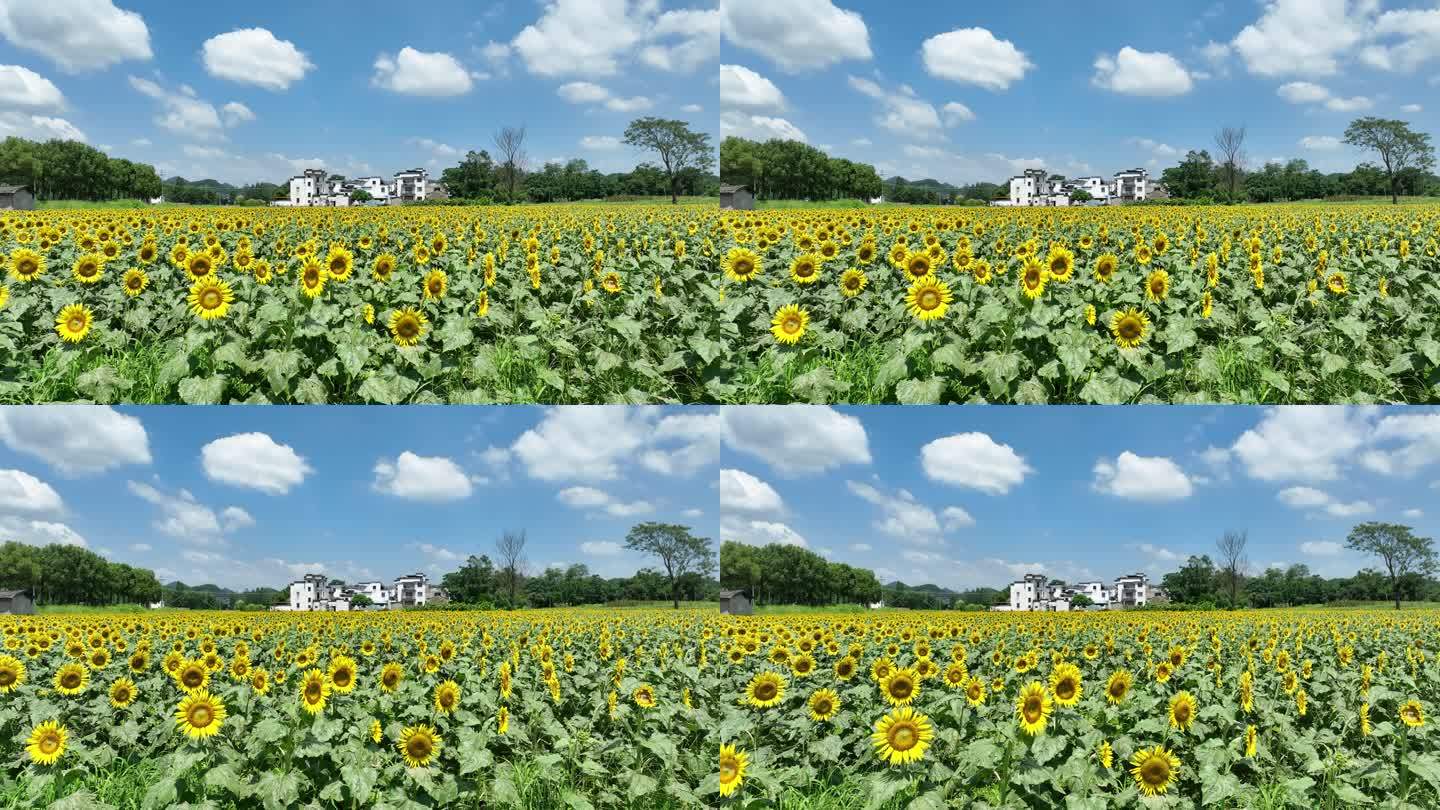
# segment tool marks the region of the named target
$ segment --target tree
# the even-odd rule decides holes
[[[1093,600],[1087,595],[1083,593],[1078,593],[1071,597],[1070,603],[1072,607],[1079,607],[1081,608],[1090,606],[1094,604]]]
[[[373,196],[366,190],[362,188],[358,188],[350,192],[350,198],[352,202],[366,202],[372,200]]]
[[[487,555],[475,556],[471,555],[459,570],[445,574],[442,578],[441,585],[454,603],[477,604],[483,602],[495,602],[496,569]]]
[[[1228,189],[1228,200],[1233,203],[1236,199],[1236,188],[1244,162],[1244,144],[1247,129],[1243,126],[1236,128],[1227,126],[1218,131],[1214,136],[1214,140],[1221,157],[1220,168]]]
[[[1192,150],[1186,153],[1185,159],[1177,166],[1165,169],[1162,173],[1161,182],[1174,198],[1193,199],[1214,196],[1214,163],[1207,150],[1196,151]]]
[[[1407,169],[1413,168],[1429,171],[1435,164],[1435,151],[1430,142],[1430,134],[1411,131],[1406,122],[1369,117],[1363,117],[1352,122],[1347,129],[1343,140],[1347,144],[1376,152],[1381,159],[1388,181],[1392,204],[1398,204],[1398,177]]]
[[[1195,556],[1193,554],[1179,571],[1166,574],[1162,577],[1162,586],[1175,603],[1193,604],[1216,601],[1215,584],[1216,574],[1213,561],[1208,555]]]
[[[445,169],[441,176],[441,182],[453,197],[465,199],[480,199],[492,197],[495,189],[496,168],[493,160],[487,150],[477,152],[472,150],[466,153],[465,157],[458,166]]]
[[[500,166],[502,178],[507,186],[507,202],[514,202],[516,198],[516,187],[523,177],[527,155],[524,149],[526,134],[526,128],[522,126],[517,129],[512,127],[504,127],[493,136],[493,142],[502,158]]]
[[[1093,196],[1086,190],[1082,188],[1077,188],[1070,193],[1070,198],[1072,202],[1087,202],[1093,200]]]
[[[1248,541],[1248,532],[1244,530],[1237,531],[1227,530],[1217,542],[1220,574],[1228,586],[1231,611],[1238,607],[1238,595],[1240,584],[1247,562],[1245,551]]]
[[[506,530],[496,542],[497,554],[501,563],[500,574],[502,582],[509,596],[509,607],[513,609],[517,605],[516,594],[523,574],[523,570],[526,560],[524,552],[527,541],[526,532],[522,529],[518,533]]]
[[[626,538],[625,548],[658,556],[670,581],[673,608],[678,609],[679,595],[679,579],[687,573],[707,574],[714,568],[714,558],[710,548],[710,538],[693,537],[687,526],[646,522],[632,527]]]
[[[1346,548],[1379,557],[1388,572],[1395,609],[1400,610],[1400,579],[1408,574],[1419,574],[1430,575],[1436,570],[1437,560],[1432,539],[1415,536],[1409,526],[1377,522],[1367,522],[1354,527],[1347,538]]]
[[[350,603],[352,607],[367,607],[374,604],[373,600],[367,595],[363,593],[357,593],[351,597]]]
[[[703,169],[711,165],[712,155],[708,133],[692,132],[685,121],[645,117],[631,122],[624,132],[624,143],[656,153],[669,180],[672,204],[678,204],[678,176],[684,169],[691,168]]]

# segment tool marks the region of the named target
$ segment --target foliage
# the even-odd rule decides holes
[[[1432,650],[1435,611],[1394,616],[1381,611],[1320,611],[1301,614],[1145,610],[1059,613],[887,613],[720,617],[727,657],[714,676],[720,706],[719,737],[745,757],[745,768],[730,801],[736,806],[772,806],[784,796],[823,797],[840,786],[851,794],[845,806],[866,808],[1025,807],[1351,807],[1378,803],[1428,807],[1440,802],[1440,760],[1432,753],[1438,665]],[[917,762],[890,765],[878,755],[872,735],[895,697],[927,718],[933,733]],[[1131,758],[1162,745],[1175,762],[1158,798],[1142,798]],[[1042,728],[1033,734],[1019,728],[1019,695],[1033,683],[1052,710]],[[761,709],[746,700],[748,688],[762,672],[780,676],[786,683],[775,704]],[[874,668],[904,669],[915,688],[888,690]],[[1109,678],[1123,670],[1134,680],[1118,701],[1107,700]],[[815,720],[812,696],[833,689],[833,716]],[[1067,672],[1079,679],[1072,706],[1058,685]],[[1416,699],[1422,714],[1405,714],[1416,726],[1403,722],[1401,708]]]
[[[1429,170],[1435,166],[1435,150],[1430,141],[1430,134],[1412,131],[1405,121],[1363,117],[1352,122],[1345,131],[1344,142],[1349,145],[1375,152],[1381,160],[1389,180],[1392,203],[1398,202],[1398,174],[1408,169]]]
[[[800,604],[816,606],[840,602],[871,603],[881,599],[881,587],[872,571],[842,563],[831,563],[819,554],[797,546],[780,544],[756,546],[726,540],[720,547],[721,588],[747,590],[756,604]]]
[[[52,544],[41,547],[11,541],[0,544],[0,589],[22,589],[30,592],[37,605],[62,604],[104,605],[125,602],[148,603],[160,599],[161,587],[152,571],[108,561],[98,554],[82,547],[72,545]]]
[[[720,149],[720,170],[722,182],[750,187],[759,200],[797,199],[826,200],[845,198],[868,199],[882,195],[882,181],[873,166],[830,157],[817,148],[797,141],[776,139],[760,143],[731,135],[723,140]]]
[[[659,158],[663,169],[669,181],[672,204],[678,204],[678,197],[681,192],[680,175],[687,170],[698,172],[713,164],[714,158],[708,133],[691,131],[686,121],[645,117],[631,121],[624,134],[623,142],[628,145],[655,153]]]
[[[691,535],[688,526],[651,522],[643,522],[631,528],[626,537],[625,548],[658,558],[671,586],[671,596],[674,608],[678,608],[681,595],[680,580],[688,575],[708,575],[714,570],[715,562],[710,539]]]
[[[1409,526],[1376,522],[1367,522],[1354,527],[1347,538],[1346,548],[1378,557],[1381,561],[1390,577],[1396,610],[1400,607],[1401,596],[1398,584],[1400,578],[1409,574],[1435,574],[1438,562],[1432,539],[1415,536]]]
[[[0,319],[0,400],[87,399],[97,401],[365,403],[699,401],[725,355],[715,311],[717,209],[701,206],[569,206],[424,209],[407,207],[220,209],[168,208],[142,214],[93,210],[10,213],[0,219],[0,252],[9,257],[26,248],[43,256],[46,267],[33,281],[22,281],[11,271]],[[217,278],[233,291],[234,300],[213,320],[196,317],[187,298],[198,278]],[[57,332],[57,313],[72,303],[89,307],[94,322],[78,343],[66,343]],[[398,345],[390,320],[408,307],[427,319],[414,347]],[[72,269],[83,256],[103,257],[98,283],[80,283]],[[146,283],[132,297],[123,285],[128,271],[144,272]],[[302,288],[308,269],[323,285],[313,297]],[[385,281],[375,272],[382,256],[395,265]]]
[[[90,200],[108,200],[120,198],[152,198],[160,195],[161,182],[153,166],[110,157],[99,150],[77,141],[51,140],[42,143],[11,136],[0,142],[0,182],[28,185],[38,200],[65,199]]]
[[[783,210],[728,214],[719,250],[723,262],[755,253],[760,271],[726,279],[720,325],[726,343],[735,348],[734,371],[715,392],[728,402],[989,402],[1020,403],[1432,401],[1440,396],[1440,283],[1440,207],[1334,206],[1156,208],[1113,206],[1091,208],[884,209],[863,211]],[[944,284],[953,300],[945,303],[932,285],[924,321],[907,297],[921,282]],[[794,345],[776,339],[777,315],[787,305],[799,306],[807,320],[792,320]],[[1137,312],[1134,347],[1116,340],[1117,316]],[[842,278],[865,274],[854,289],[842,289]],[[1046,281],[1027,295],[1025,276]],[[803,265],[807,275],[797,281],[792,269]]]
[[[699,611],[576,611],[565,612],[400,612],[105,615],[94,613],[0,619],[6,637],[22,642],[9,653],[24,658],[25,674],[0,706],[7,769],[0,779],[0,795],[25,795],[27,807],[70,796],[69,806],[93,807],[94,775],[119,768],[145,771],[143,795],[127,797],[128,806],[343,807],[703,807],[702,786],[714,771],[715,706],[704,675],[717,656],[706,613]],[[178,677],[190,662],[226,713],[215,735],[191,740],[177,728],[177,708],[193,687]],[[51,719],[65,726],[67,741],[55,765],[39,764],[25,750],[32,728]],[[409,767],[398,746],[405,728],[433,727],[440,743],[433,757]],[[62,694],[53,688],[59,669],[77,663],[86,676],[78,694]],[[326,699],[315,713],[301,707],[306,672],[315,674]],[[114,706],[110,688],[124,676],[133,682],[134,702]],[[447,710],[439,705],[436,688],[447,681],[458,687],[458,700]],[[402,675],[392,691],[382,687],[381,671],[392,663]],[[172,674],[165,661],[181,661]]]

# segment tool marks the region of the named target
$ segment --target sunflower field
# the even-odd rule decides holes
[[[896,402],[1113,403],[1140,402],[1427,402],[1440,395],[1440,206],[1281,205],[1241,207],[951,208],[801,209],[730,213],[721,219],[720,261],[725,277],[721,310],[727,343],[738,347],[726,394],[731,402]]]
[[[1150,807],[1321,808],[1440,806],[1440,739],[1435,736],[1433,714],[1440,699],[1440,614],[1433,611],[1321,610],[1297,612],[1127,612],[1004,614],[888,613],[852,617],[824,614],[724,618],[719,636],[726,653],[716,673],[721,714],[720,791],[734,807],[768,807],[778,797],[830,797],[834,806],[928,810],[947,807],[1068,808]]]
[[[708,206],[548,205],[511,207],[237,208],[170,207],[151,210],[79,210],[8,213],[0,218],[0,400],[13,402],[71,401],[197,403],[625,402],[702,400],[721,353],[714,313],[718,211]]]
[[[716,721],[700,673],[714,664],[713,612],[656,610],[536,612],[445,612],[293,614],[174,613],[141,616],[94,614],[4,618],[0,673],[0,756],[5,763],[0,796],[14,807],[41,807],[61,796],[72,807],[371,807],[678,808],[703,806],[702,785],[718,790],[714,766]],[[109,775],[137,767],[145,777],[141,790],[117,796]]]

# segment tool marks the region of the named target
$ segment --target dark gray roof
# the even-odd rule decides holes
[[[743,590],[722,590],[719,595],[721,599],[728,599],[738,595],[745,596],[746,592]]]
[[[19,185],[0,185],[0,194],[12,194],[18,191],[24,190],[28,190],[27,186]]]
[[[0,590],[0,599],[12,599],[18,595],[22,595],[29,596],[29,592],[25,590]],[[0,190],[5,187],[0,186]]]
[[[744,190],[748,190],[744,185],[723,185],[719,188],[721,194],[733,193]]]

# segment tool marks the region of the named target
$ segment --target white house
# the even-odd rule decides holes
[[[426,200],[431,184],[426,170],[422,168],[417,168],[398,172],[394,176],[394,184],[388,196],[403,202]]]
[[[1077,594],[1082,594],[1089,598],[1093,604],[1103,607],[1109,603],[1109,592],[1103,582],[1096,581],[1078,583],[1070,587]]]
[[[390,598],[390,592],[381,581],[370,581],[353,584],[349,589],[355,594],[362,594],[369,598],[375,605],[383,607],[388,605]]]
[[[416,573],[395,578],[389,602],[391,606],[419,606],[427,603],[430,589],[427,576],[423,573]]]
[[[324,200],[332,193],[328,173],[323,169],[307,169],[301,174],[290,178],[289,185],[289,205],[294,206],[312,206],[325,204]]]
[[[1135,573],[1116,578],[1114,587],[1110,595],[1110,607],[1140,607],[1147,603],[1149,592],[1148,577],[1142,573]]]
[[[1044,200],[1051,192],[1048,173],[1043,169],[1027,169],[1022,174],[1010,178],[1010,204],[1014,206],[1023,206],[1044,205]]]
[[[289,602],[289,609],[295,611],[312,611],[325,609],[325,605],[332,597],[328,578],[321,574],[307,574],[302,579],[290,583],[289,588],[290,595]]]
[[[1135,168],[1116,173],[1109,195],[1112,199],[1121,202],[1138,202],[1146,199],[1148,182],[1148,171],[1142,168]]]
[[[1027,574],[1021,579],[1010,584],[1010,609],[1014,611],[1030,611],[1043,609],[1043,604],[1051,598],[1048,577],[1042,574]]]
[[[368,177],[353,178],[347,184],[356,189],[365,190],[374,200],[386,200],[390,195],[392,185],[379,176],[366,176]]]

